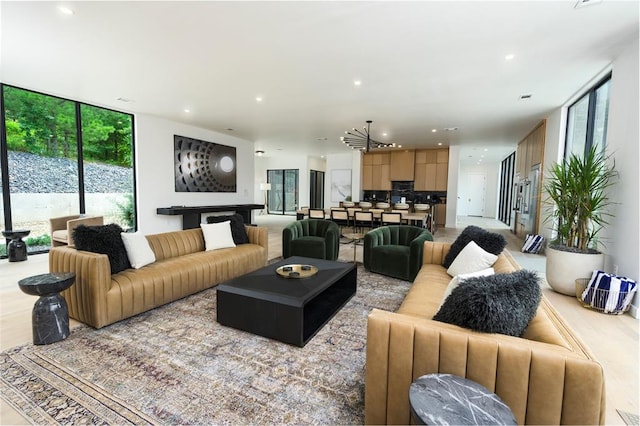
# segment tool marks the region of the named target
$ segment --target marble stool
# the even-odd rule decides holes
[[[486,424],[497,425],[517,425],[516,420],[510,408],[496,395],[481,385],[470,380],[449,374],[430,374],[418,378],[410,385],[409,396],[412,416],[416,424],[433,425],[482,425]]]
[[[7,253],[9,262],[14,262],[23,261],[27,260],[27,248],[26,243],[21,239],[30,234],[30,230],[6,230],[2,232],[3,236],[11,240],[7,245]]]
[[[33,344],[38,345],[45,345],[66,339],[69,335],[69,320],[67,303],[59,293],[72,285],[75,280],[75,273],[48,273],[25,278],[18,282],[20,288],[25,294],[40,296],[33,307],[32,316]]]

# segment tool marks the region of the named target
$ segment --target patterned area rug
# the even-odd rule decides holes
[[[374,308],[397,310],[411,283],[369,273],[359,264],[357,293],[303,349],[222,326],[216,322],[216,293],[214,288],[99,330],[83,326],[74,329],[67,340],[46,346],[25,345],[0,354],[1,396],[33,423],[96,424],[145,424],[149,423],[196,424],[271,424],[284,423],[307,424],[362,424],[364,420],[364,373],[367,314]]]

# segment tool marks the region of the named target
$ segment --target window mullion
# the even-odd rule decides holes
[[[82,123],[80,103],[75,101],[76,129],[77,153],[78,177],[78,186],[79,206],[80,214],[86,214],[84,179],[83,154],[82,127]]]

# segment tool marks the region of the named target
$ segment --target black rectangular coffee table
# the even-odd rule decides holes
[[[220,324],[302,347],[313,337],[356,292],[357,283],[357,270],[355,264],[293,256],[217,286],[217,320]],[[318,267],[318,274],[307,278],[283,278],[276,273],[276,268],[289,264],[308,264]]]

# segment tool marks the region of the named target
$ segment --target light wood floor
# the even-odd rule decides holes
[[[615,409],[637,414],[639,410],[639,321],[628,315],[606,315],[583,308],[576,299],[555,293],[545,283],[542,291],[604,366],[607,382],[607,424],[624,424]],[[0,350],[5,350],[19,345],[31,343],[31,310],[36,298],[21,293],[17,285],[18,280],[29,276],[48,272],[48,254],[30,255],[27,261],[10,263],[5,259],[0,261]],[[473,224],[489,229],[502,229],[509,243],[508,248],[522,267],[540,272],[544,277],[545,256],[520,253],[522,241],[508,231],[507,227],[496,220],[460,217],[456,228],[439,229],[434,236],[438,241],[453,241],[465,226]],[[265,215],[256,217],[257,224],[269,227],[269,259],[281,256],[281,229],[296,217]],[[3,401],[0,407],[0,424],[29,424],[22,416]],[[350,243],[341,245],[340,260],[353,261],[354,245]],[[355,246],[357,261],[362,262],[362,246]],[[71,327],[77,326],[77,322],[71,320]]]

